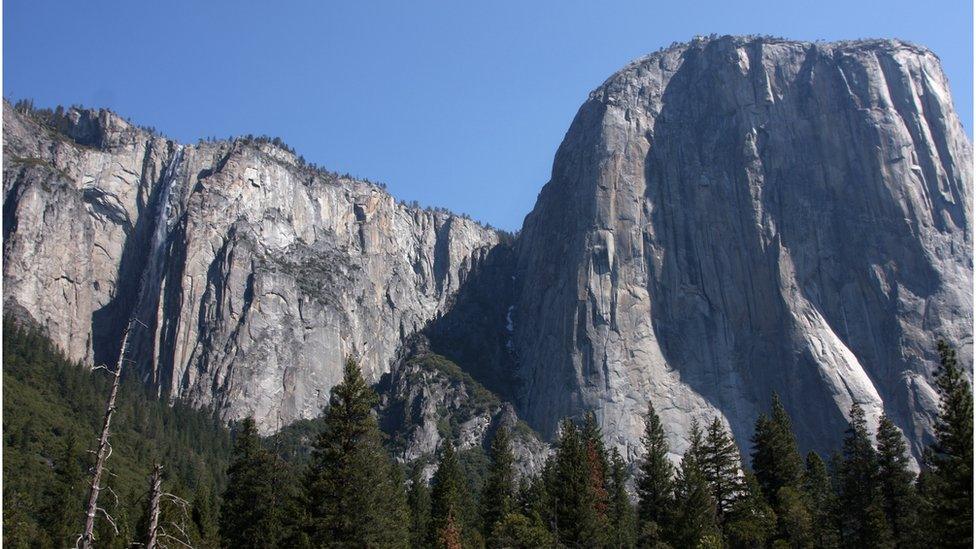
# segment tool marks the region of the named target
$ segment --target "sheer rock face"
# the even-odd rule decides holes
[[[696,41],[641,58],[611,77],[582,106],[558,151],[551,178],[525,222],[518,248],[514,340],[522,385],[519,397],[521,416],[550,436],[559,418],[595,408],[609,438],[633,457],[638,452],[643,412],[649,399],[663,418],[675,452],[683,451],[691,420],[722,416],[746,448],[757,415],[768,406],[771,391],[778,392],[792,415],[803,447],[820,450],[836,448],[851,402],[860,402],[872,423],[883,410],[906,432],[916,456],[929,437],[938,402],[930,377],[936,365],[935,342],[941,336],[960,345],[964,363],[972,364],[972,150],[952,106],[948,85],[935,54],[895,40],[821,44],[727,37]]]
[[[88,363],[115,361],[122,331],[130,315],[139,320],[127,357],[135,360],[140,373],[165,396],[213,406],[228,420],[252,414],[266,431],[298,418],[318,416],[347,354],[358,356],[368,378],[376,381],[387,370],[403,339],[443,313],[466,278],[498,241],[496,232],[454,215],[405,207],[373,184],[332,176],[305,167],[290,153],[266,143],[221,142],[182,146],[134,127],[107,111],[71,110],[42,124],[4,104],[4,310],[40,324],[72,358]]]

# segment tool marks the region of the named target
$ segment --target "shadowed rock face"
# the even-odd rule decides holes
[[[89,363],[115,361],[122,331],[130,315],[139,320],[129,352],[141,375],[164,396],[216,407],[227,420],[253,414],[265,431],[320,412],[348,354],[359,357],[368,379],[377,380],[386,371],[405,337],[418,331],[447,309],[459,287],[498,241],[497,233],[459,216],[403,206],[375,185],[319,172],[302,165],[293,154],[266,143],[222,142],[183,146],[138,129],[106,111],[71,110],[42,124],[4,104],[4,308],[43,326],[72,358]]]
[[[972,359],[972,150],[955,114],[939,60],[925,49],[892,40],[823,44],[726,37],[677,46],[638,60],[611,77],[582,106],[557,154],[552,175],[515,242],[460,216],[405,207],[375,185],[314,170],[280,147],[251,140],[181,145],[135,127],[107,111],[71,110],[44,118],[23,115],[4,104],[4,310],[44,326],[71,357],[87,363],[113,362],[128,318],[141,320],[128,353],[140,375],[164,396],[215,407],[226,420],[253,414],[265,431],[319,413],[348,353],[360,358],[368,378],[377,382],[395,363],[414,365],[387,377],[386,404],[414,409],[405,454],[428,452],[439,440],[440,407],[477,412],[462,431],[475,445],[501,421],[517,421],[507,404],[472,408],[467,387],[408,361],[403,344],[424,331],[432,352],[448,357],[490,390],[514,402],[521,418],[550,438],[560,418],[595,409],[609,442],[635,458],[648,400],[663,417],[675,454],[684,450],[689,423],[719,415],[746,445],[756,418],[776,390],[792,414],[802,447],[824,451],[837,445],[851,402],[861,402],[872,421],[884,410],[905,431],[916,454],[929,439],[937,402],[931,383],[937,337],[957,343],[966,364]]]
[[[748,441],[755,420],[776,390],[792,413],[802,446],[823,451],[836,446],[852,401],[864,406],[872,423],[883,410],[907,433],[916,454],[928,438],[937,404],[931,381],[938,336],[958,343],[967,364],[972,358],[972,149],[952,108],[947,82],[936,57],[929,51],[893,40],[821,44],[727,37],[684,44],[640,59],[608,79],[580,109],[557,154],[552,175],[527,219],[519,241],[514,339],[523,383],[519,398],[523,418],[550,435],[560,417],[595,408],[611,440],[636,455],[643,425],[639,415],[649,399],[662,415],[675,451],[683,451],[690,421],[717,415],[728,421],[740,444]]]

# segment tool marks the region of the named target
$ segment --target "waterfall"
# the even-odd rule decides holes
[[[141,311],[147,299],[159,286],[165,265],[165,247],[174,218],[173,214],[175,209],[170,202],[172,188],[179,176],[179,168],[183,158],[184,147],[180,144],[176,151],[163,171],[160,182],[160,191],[155,214],[154,230],[151,239],[147,264],[142,277],[138,299],[137,314]]]
[[[154,223],[146,263],[142,273],[135,307],[130,318],[130,328],[137,330],[133,359],[141,361],[148,359],[151,376],[149,380],[155,384],[159,381],[158,364],[158,352],[161,328],[159,305],[162,294],[162,280],[165,273],[167,256],[166,252],[167,244],[176,216],[177,209],[172,202],[172,189],[180,175],[180,168],[184,155],[183,145],[178,145],[176,150],[163,170],[160,180],[154,215]],[[133,321],[138,323],[137,327],[132,326]]]

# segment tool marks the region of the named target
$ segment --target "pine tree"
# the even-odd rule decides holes
[[[409,509],[411,513],[410,544],[414,549],[420,549],[426,546],[429,536],[429,526],[431,507],[430,491],[422,476],[423,468],[418,462],[413,468],[410,479],[410,486],[407,498]]]
[[[843,460],[839,473],[839,507],[842,545],[846,547],[888,547],[892,544],[888,525],[881,507],[881,495],[879,481],[879,468],[877,454],[872,444],[863,409],[855,402],[850,410],[850,424],[843,442]]]
[[[611,451],[610,462],[609,489],[609,527],[608,546],[618,548],[631,548],[636,546],[636,519],[631,501],[626,489],[626,485],[629,475],[626,465],[616,448]]]
[[[777,523],[780,539],[784,541],[793,547],[806,547],[810,545],[813,537],[812,517],[808,508],[806,499],[800,488],[795,486],[784,486],[778,491],[777,498],[779,511],[777,515]]]
[[[775,536],[777,523],[775,514],[763,496],[760,486],[751,472],[745,472],[741,495],[732,504],[727,516],[725,529],[727,544],[733,548],[750,548],[767,546],[768,542]]]
[[[445,548],[446,543],[453,541],[455,530],[460,539],[469,540],[475,532],[471,510],[473,505],[466,479],[453,446],[449,440],[445,440],[443,446],[437,470],[432,478],[430,523],[429,530],[429,544]]]
[[[775,392],[772,397],[771,416],[762,415],[757,419],[755,433],[753,437],[752,468],[767,500],[773,503],[775,509],[776,495],[783,486],[798,486],[802,473],[802,462],[798,452],[790,418]]]
[[[404,474],[402,468],[385,451],[380,466],[380,472],[385,474],[386,487],[381,490],[388,498],[380,507],[380,511],[385,514],[385,521],[381,523],[383,530],[377,538],[381,540],[376,544],[388,547],[397,547],[408,548],[410,543],[410,532],[409,527],[411,516],[407,503]]]
[[[549,487],[555,484],[553,480],[555,467],[554,459],[548,459],[544,465],[543,471],[539,474],[528,478],[523,478],[520,484],[517,500],[519,512],[532,522],[541,524],[549,531],[556,531],[556,523],[554,511],[555,507],[549,493]]]
[[[608,515],[609,507],[609,460],[602,436],[602,432],[597,422],[595,413],[591,411],[585,414],[581,434],[584,442],[591,497],[597,520],[596,531],[599,536],[593,539],[591,543],[601,543],[605,542],[609,519]]]
[[[496,432],[492,442],[490,452],[491,462],[484,488],[481,495],[481,517],[483,522],[485,539],[490,540],[496,524],[513,510],[514,482],[513,456],[508,430],[504,427],[500,427]]]
[[[498,547],[525,549],[536,548],[548,548],[557,546],[556,538],[546,528],[538,516],[528,517],[521,513],[509,513],[501,521],[497,522],[492,533],[493,546]]]
[[[275,489],[275,504],[278,508],[281,518],[281,532],[279,546],[294,549],[304,549],[312,546],[309,528],[310,521],[307,494],[301,482],[303,470],[291,467],[280,457],[276,455],[274,459],[276,473],[274,477]]]
[[[215,496],[208,485],[201,484],[197,488],[191,502],[191,509],[190,516],[193,526],[193,533],[192,538],[194,547],[201,548],[214,548],[220,545],[218,516]]]
[[[835,525],[835,514],[834,510],[836,506],[835,496],[826,465],[817,453],[809,452],[806,459],[806,467],[802,483],[803,491],[811,517],[811,540],[814,546],[820,548],[836,548],[840,540]]]
[[[917,515],[919,504],[914,484],[915,476],[910,468],[906,445],[901,432],[886,414],[881,416],[877,433],[877,445],[880,489],[883,500],[882,506],[896,546],[900,548],[916,547],[918,543],[917,530],[918,526]]]
[[[39,524],[50,536],[54,545],[58,547],[74,546],[78,533],[78,526],[81,521],[82,500],[83,474],[79,462],[79,449],[75,438],[70,435],[66,437],[63,453],[55,463],[55,482],[45,491],[38,519]]]
[[[356,362],[350,358],[346,362],[342,381],[332,389],[329,405],[325,412],[322,431],[316,439],[306,475],[306,493],[311,541],[316,546],[352,544],[393,547],[408,546],[407,513],[402,478],[398,468],[382,446],[381,434],[372,411],[377,396],[363,378]]]
[[[4,493],[3,502],[4,506],[3,513],[3,547],[13,549],[31,549],[35,547],[50,547],[54,545],[49,538],[46,531],[41,530],[38,524],[30,514],[29,504],[25,495],[20,493]]]
[[[728,513],[741,490],[740,466],[741,460],[737,447],[729,434],[719,419],[715,417],[708,427],[703,446],[701,465],[702,472],[711,489],[720,522],[724,522],[725,515]]]
[[[553,467],[547,491],[552,503],[556,535],[564,545],[588,547],[599,545],[605,532],[601,530],[601,521],[596,508],[597,499],[593,489],[587,444],[577,426],[571,420],[564,420],[554,459]]]
[[[753,438],[752,467],[763,493],[777,517],[777,538],[795,546],[802,544],[803,540],[794,538],[804,534],[803,522],[809,515],[801,506],[803,502],[799,492],[803,468],[790,418],[778,396],[774,392],[772,399],[770,416],[761,415],[757,420]]]
[[[652,547],[663,540],[663,533],[668,527],[674,487],[673,483],[674,469],[668,457],[669,449],[660,419],[649,402],[643,439],[645,455],[640,464],[636,483],[638,498],[637,520],[640,543],[644,547]]]
[[[444,549],[462,549],[463,546],[461,532],[454,515],[448,515],[443,526],[437,530],[436,547]]]
[[[954,350],[944,341],[939,341],[938,348],[941,363],[935,379],[940,399],[939,415],[935,427],[936,442],[932,445],[926,455],[926,464],[930,471],[925,481],[927,506],[931,511],[927,522],[931,525],[930,538],[945,547],[971,547],[973,543],[973,395],[963,370],[958,364]]]
[[[223,495],[219,523],[221,542],[224,547],[240,547],[271,548],[276,546],[279,538],[280,520],[274,501],[272,479],[274,474],[272,457],[262,445],[253,418],[247,418],[242,423],[235,443],[231,465],[228,470],[228,485]]]
[[[719,526],[715,503],[701,467],[701,459],[704,442],[700,427],[696,421],[692,426],[690,437],[691,444],[682,459],[675,482],[675,514],[668,533],[668,540],[673,547],[720,547],[722,538]]]

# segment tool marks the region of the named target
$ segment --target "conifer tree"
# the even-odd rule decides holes
[[[803,540],[794,538],[805,535],[804,522],[809,521],[809,513],[801,506],[805,504],[800,496],[800,486],[803,469],[802,460],[798,451],[791,420],[777,394],[773,393],[770,416],[762,415],[757,419],[755,432],[752,441],[752,468],[763,493],[777,517],[777,537],[794,545],[802,544]]]
[[[350,358],[346,362],[342,381],[332,389],[329,405],[324,414],[323,429],[315,441],[306,476],[306,493],[311,541],[315,546],[356,544],[391,547],[405,547],[408,543],[406,504],[401,475],[382,445],[381,436],[372,408],[377,397],[363,378],[356,362]]]
[[[598,523],[597,528],[603,538],[606,532],[609,520],[608,516],[609,506],[609,461],[605,446],[603,442],[602,432],[597,422],[595,413],[590,411],[585,414],[581,432],[585,448],[591,496]]]
[[[701,468],[701,459],[704,442],[700,426],[695,422],[692,426],[690,437],[690,446],[683,456],[675,482],[675,491],[674,518],[670,525],[668,540],[673,547],[720,547],[722,539],[714,500],[707,482]]]
[[[753,474],[747,471],[744,475],[741,494],[732,504],[727,516],[724,529],[726,540],[729,546],[736,549],[743,548],[765,547],[775,535],[777,522],[775,514],[763,496],[762,491]]]
[[[601,522],[595,505],[597,500],[593,488],[587,445],[581,432],[572,421],[567,419],[563,421],[550,478],[550,485],[547,490],[552,502],[556,536],[564,545],[588,547],[599,545],[605,532],[601,530]]]
[[[228,485],[223,495],[219,523],[222,546],[233,548],[238,547],[273,548],[279,543],[280,519],[274,500],[272,479],[274,474],[272,455],[262,446],[253,418],[249,417],[242,422],[235,443],[231,465],[228,470]]]
[[[557,546],[556,539],[537,517],[528,517],[521,513],[509,513],[501,521],[497,522],[492,533],[492,546],[508,548],[548,548]]]
[[[219,547],[219,532],[217,506],[214,495],[209,486],[201,484],[197,488],[191,502],[192,507],[190,514],[194,532],[193,539],[193,546],[202,549]]]
[[[636,546],[636,519],[626,487],[629,474],[622,458],[615,447],[610,455],[609,496],[609,527],[608,546],[616,548],[631,548]]]
[[[407,498],[409,509],[411,513],[410,542],[412,548],[419,549],[425,547],[429,537],[429,526],[431,506],[430,491],[422,476],[423,469],[418,462],[413,468],[410,479],[410,486]]]
[[[798,486],[785,486],[779,489],[777,496],[778,507],[777,522],[779,539],[794,547],[806,547],[810,545],[812,538],[812,520],[806,499]]]
[[[783,486],[798,486],[802,473],[802,462],[798,452],[790,418],[775,392],[772,397],[771,416],[762,415],[757,419],[755,433],[753,437],[752,468],[761,487],[768,500],[776,507],[776,495]]]
[[[877,433],[877,445],[880,489],[883,500],[882,506],[896,546],[900,548],[916,547],[918,540],[917,536],[919,503],[914,484],[915,476],[910,468],[906,445],[901,432],[886,414],[881,416]]]
[[[81,521],[82,499],[83,473],[79,463],[79,449],[75,438],[70,434],[65,440],[63,452],[55,462],[55,482],[45,491],[38,519],[40,526],[51,536],[54,546],[59,547],[74,546],[78,533],[77,526]]]
[[[741,460],[737,447],[726,429],[716,416],[708,426],[702,450],[701,468],[703,474],[711,489],[720,522],[724,522],[725,515],[728,513],[741,490],[740,466]]]
[[[437,532],[437,538],[435,546],[442,549],[462,549],[463,546],[461,532],[456,519],[455,515],[448,515],[444,524]]]
[[[944,341],[939,341],[940,366],[935,379],[940,399],[939,415],[935,427],[936,440],[926,454],[926,464],[929,469],[923,484],[926,488],[926,507],[931,510],[927,521],[930,527],[929,538],[946,547],[971,547],[973,543],[973,395],[963,370],[958,364],[954,350]]]
[[[514,482],[513,456],[508,430],[504,427],[500,427],[496,432],[491,445],[490,454],[491,462],[484,488],[481,495],[481,517],[483,522],[485,539],[490,539],[496,524],[513,510]]]
[[[842,545],[846,547],[890,547],[892,543],[889,528],[881,506],[881,495],[879,481],[879,468],[877,454],[872,444],[863,409],[855,402],[850,410],[850,423],[843,442],[843,460],[839,473],[839,505],[837,510],[840,514],[841,536]]]
[[[673,499],[673,486],[674,469],[668,457],[669,449],[660,419],[654,410],[653,405],[649,402],[642,441],[645,449],[645,456],[640,462],[636,485],[638,498],[637,520],[640,544],[644,547],[652,547],[662,541],[664,531],[668,528],[671,507]]]
[[[553,505],[548,488],[554,484],[553,480],[555,467],[554,460],[550,458],[546,462],[541,473],[529,478],[523,478],[520,484],[517,501],[519,512],[529,519],[533,523],[537,522],[545,527],[549,531],[556,532],[556,524]]]
[[[42,530],[30,515],[30,509],[23,493],[4,493],[3,528],[3,540],[5,548],[16,549],[31,549],[39,545],[48,547],[53,545],[46,532]]]
[[[445,439],[437,469],[432,479],[430,524],[429,529],[429,541],[431,545],[443,547],[453,541],[455,531],[461,540],[470,540],[475,533],[471,509],[473,505],[466,480],[453,445],[449,440]]]
[[[803,479],[803,493],[810,511],[811,525],[811,541],[816,548],[830,548],[837,547],[839,540],[837,529],[835,525],[835,514],[834,509],[836,505],[834,490],[825,463],[816,452],[809,452],[806,459],[806,466]]]
[[[277,454],[273,457],[275,472],[273,479],[274,485],[274,504],[278,507],[281,518],[281,532],[279,546],[295,549],[304,549],[312,546],[309,526],[311,522],[309,514],[310,507],[306,498],[308,493],[303,486],[301,480],[306,472],[304,469],[297,469],[292,467]]]

